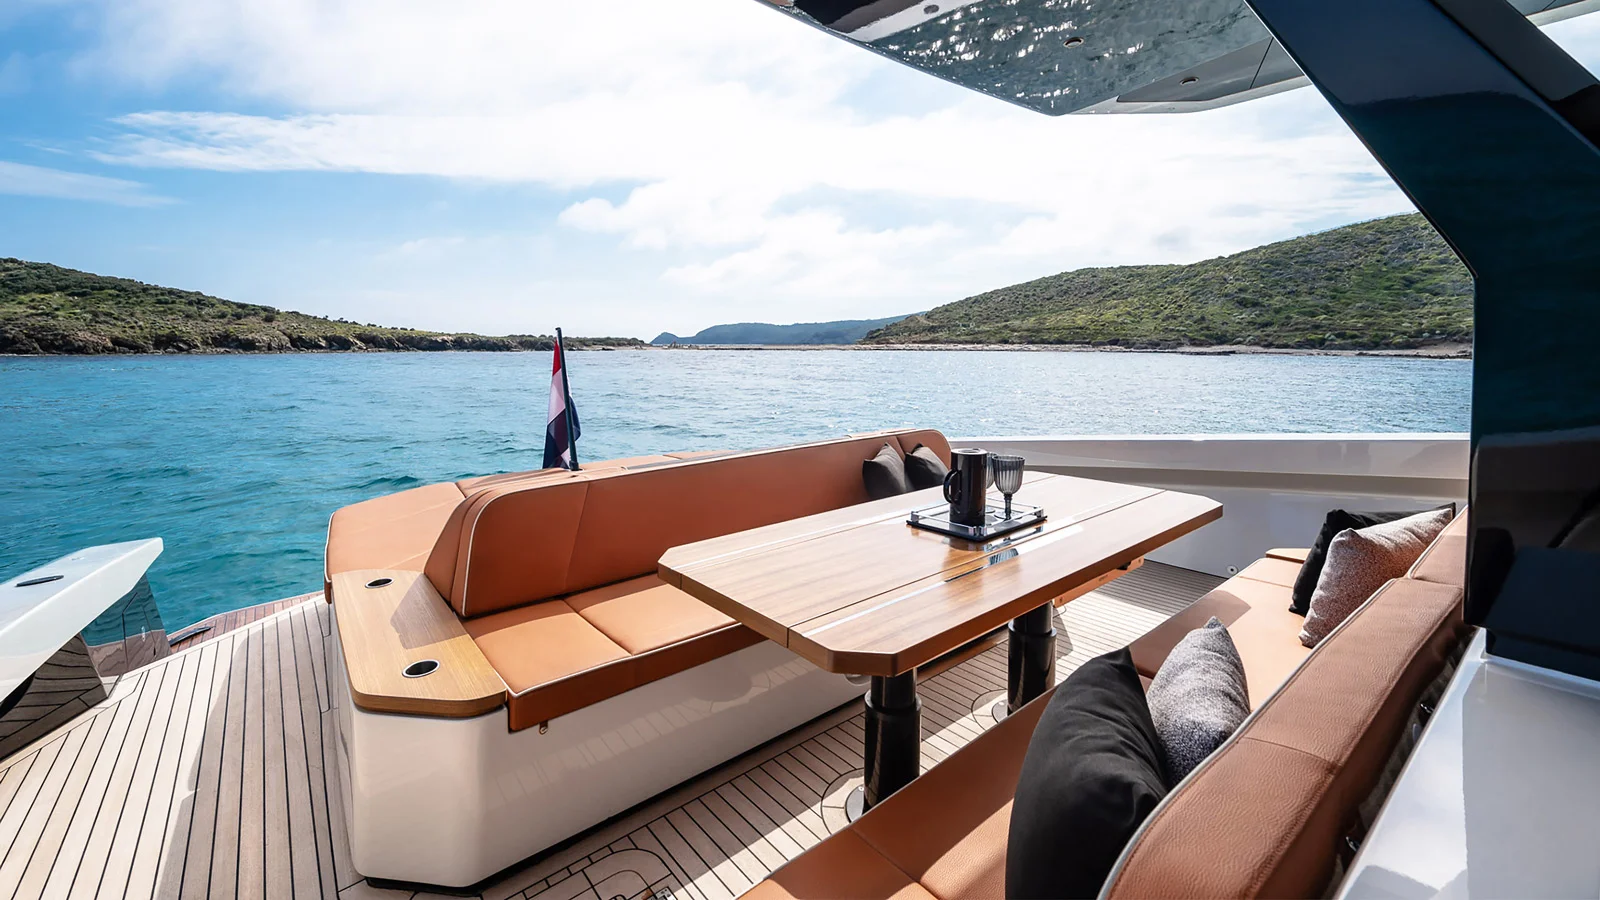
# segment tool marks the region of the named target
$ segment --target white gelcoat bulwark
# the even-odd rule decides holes
[[[334,651],[330,673],[341,731],[339,758],[352,857],[356,870],[366,877],[453,887],[466,887],[862,695],[844,676],[823,672],[775,643],[763,642],[550,721],[546,733],[535,727],[511,733],[504,708],[469,720],[369,713],[353,706],[341,653]]]
[[[1307,547],[1314,541],[1329,510],[1339,508],[1369,511],[1423,509],[1451,501],[1464,506],[1468,491],[1469,442],[1466,434],[1305,434],[1098,436],[1006,436],[949,440],[952,447],[978,447],[1025,457],[1028,469],[1202,494],[1223,504],[1227,512],[1223,520],[1178,539],[1147,555],[1148,559],[1228,578],[1273,547]],[[1016,496],[1026,503],[1026,488]]]
[[[1492,657],[1485,652],[1485,632],[1479,632],[1351,867],[1338,895],[1343,898],[1444,897],[1593,897],[1600,889],[1600,779],[1595,779],[1596,747],[1600,747],[1600,683]]]
[[[136,585],[143,574],[164,549],[160,538],[89,547],[0,583],[0,698],[7,696],[51,656]],[[20,588],[19,583],[52,575],[63,576],[55,581]]]

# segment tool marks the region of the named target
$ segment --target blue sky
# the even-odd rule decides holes
[[[411,0],[6,0],[0,21],[0,253],[356,321],[453,330],[652,336],[731,321],[798,321],[883,316],[927,308],[997,286],[1087,265],[1189,261],[1411,208],[1311,89],[1233,107],[1189,116],[1045,117],[946,85],[789,21],[755,0],[561,5],[494,0],[465,4]],[[1548,31],[1592,69],[1600,60],[1600,24],[1579,18]]]

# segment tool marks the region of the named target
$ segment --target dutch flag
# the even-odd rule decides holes
[[[571,399],[568,385],[561,332],[558,328],[554,351],[552,381],[550,390],[543,467],[548,468],[566,468],[576,470],[578,466],[575,451],[575,441],[581,434],[576,408]]]

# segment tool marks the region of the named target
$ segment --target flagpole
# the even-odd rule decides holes
[[[561,328],[557,327],[556,331],[558,352],[560,357],[561,365],[564,417],[569,446],[570,466],[571,470],[579,470],[579,465],[576,450],[576,437],[573,426],[572,405],[567,369],[568,367]]]

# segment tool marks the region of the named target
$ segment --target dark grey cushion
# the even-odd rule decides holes
[[[1096,896],[1129,839],[1166,794],[1159,745],[1140,679],[1127,647],[1085,662],[1056,689],[1034,730],[1024,760],[1011,813],[1006,854],[1005,893],[1008,898],[1068,898]]]
[[[905,467],[912,489],[919,490],[942,486],[949,468],[936,452],[924,445],[918,444],[905,459]]]
[[[912,489],[904,462],[901,457],[898,450],[886,442],[874,457],[863,462],[862,470],[865,487],[870,498],[875,500],[906,493]]]
[[[1250,709],[1246,679],[1240,655],[1225,625],[1213,616],[1206,625],[1190,632],[1174,647],[1161,666],[1146,693],[1151,716],[1164,751],[1168,784],[1175,785],[1225,741],[1248,716]]]

